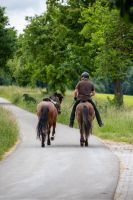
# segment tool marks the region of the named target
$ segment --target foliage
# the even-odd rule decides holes
[[[122,81],[126,74],[128,68],[133,61],[133,51],[132,47],[133,39],[132,41],[133,35],[133,26],[125,22],[119,15],[117,10],[109,10],[108,2],[104,5],[102,1],[97,1],[93,6],[88,9],[84,9],[82,13],[82,20],[85,24],[81,32],[87,40],[87,45],[95,50],[94,65],[96,69],[96,74],[105,77],[111,78],[114,83],[114,91],[116,104],[121,105],[123,102],[122,85]]]
[[[128,94],[133,95],[133,86],[132,88],[133,84],[133,67],[131,66],[128,70],[124,81],[123,84],[123,92],[124,94]]]
[[[133,22],[133,2],[128,0],[110,0],[112,8],[113,7],[117,7],[120,11],[120,16],[123,17],[127,22],[127,20]]]
[[[14,52],[16,48],[15,43],[16,45],[16,31],[12,28],[8,28],[8,19],[6,15],[5,17],[5,9],[1,7],[0,8],[0,75],[4,75],[3,74],[6,70],[7,74],[9,70],[8,69],[7,65],[6,65],[8,60],[13,57]]]
[[[83,26],[81,23],[78,23],[80,16],[81,11],[80,4],[74,1],[69,1],[67,5],[62,4],[57,1],[47,1],[47,8],[48,6],[47,12],[40,16],[36,16],[32,18],[27,18],[29,24],[24,31],[24,34],[19,37],[19,48],[17,52],[17,56],[18,62],[17,67],[15,71],[15,76],[17,81],[19,85],[24,85],[29,83],[35,85],[39,81],[47,83],[50,90],[59,90],[63,92],[71,85],[75,85],[72,81],[77,82],[80,74],[83,70],[89,68],[87,65],[90,61],[88,55],[86,51],[86,47],[83,46],[84,40],[83,36],[79,34],[79,33]],[[28,80],[26,79],[25,74],[28,74]],[[58,74],[57,78],[54,74]],[[83,7],[83,1],[81,4]],[[24,78],[22,77],[24,74]],[[73,79],[70,78],[73,77]]]
[[[8,71],[12,76],[12,83],[16,82],[19,86],[35,86],[39,83],[47,87],[47,91],[53,91],[58,90],[64,93],[69,88],[73,89],[80,77],[80,74],[84,71],[89,71],[90,75],[96,80],[99,91],[107,91],[112,93],[114,88],[114,92],[116,103],[121,104],[123,103],[122,83],[127,73],[129,66],[132,66],[133,60],[133,50],[132,46],[133,42],[133,25],[125,21],[121,18],[117,9],[110,10],[110,2],[106,0],[89,1],[79,0],[81,1],[71,0],[65,1],[51,0],[47,0],[47,11],[40,16],[26,17],[28,24],[24,31],[24,33],[19,36],[17,43],[18,47],[14,59],[8,62]],[[105,80],[101,82],[101,78]]]

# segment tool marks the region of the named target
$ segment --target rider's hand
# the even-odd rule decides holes
[[[75,102],[77,99],[77,97],[74,97]]]

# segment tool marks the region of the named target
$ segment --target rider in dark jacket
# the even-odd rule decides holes
[[[81,75],[81,82],[80,80],[76,86],[74,93],[74,98],[76,101],[73,107],[70,118],[70,122],[69,126],[72,127],[73,127],[75,115],[76,108],[77,106],[80,102],[84,102],[88,101],[89,102],[93,105],[95,112],[96,118],[99,125],[101,127],[103,126],[103,122],[102,121],[99,113],[96,107],[96,106],[92,100],[91,97],[95,95],[95,90],[94,85],[90,82],[89,78],[89,74],[87,72],[83,72]]]

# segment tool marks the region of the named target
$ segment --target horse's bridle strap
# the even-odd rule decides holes
[[[57,102],[52,100],[50,97],[50,101],[55,105],[57,104]]]

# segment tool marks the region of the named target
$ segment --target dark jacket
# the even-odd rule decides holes
[[[91,95],[90,96],[91,92],[93,92],[95,90],[94,85],[91,83],[92,82],[87,79],[84,79],[80,81],[79,80],[78,84],[77,84],[75,89],[79,90],[78,91],[78,93],[77,100],[81,100],[85,101],[89,99],[90,99]]]

